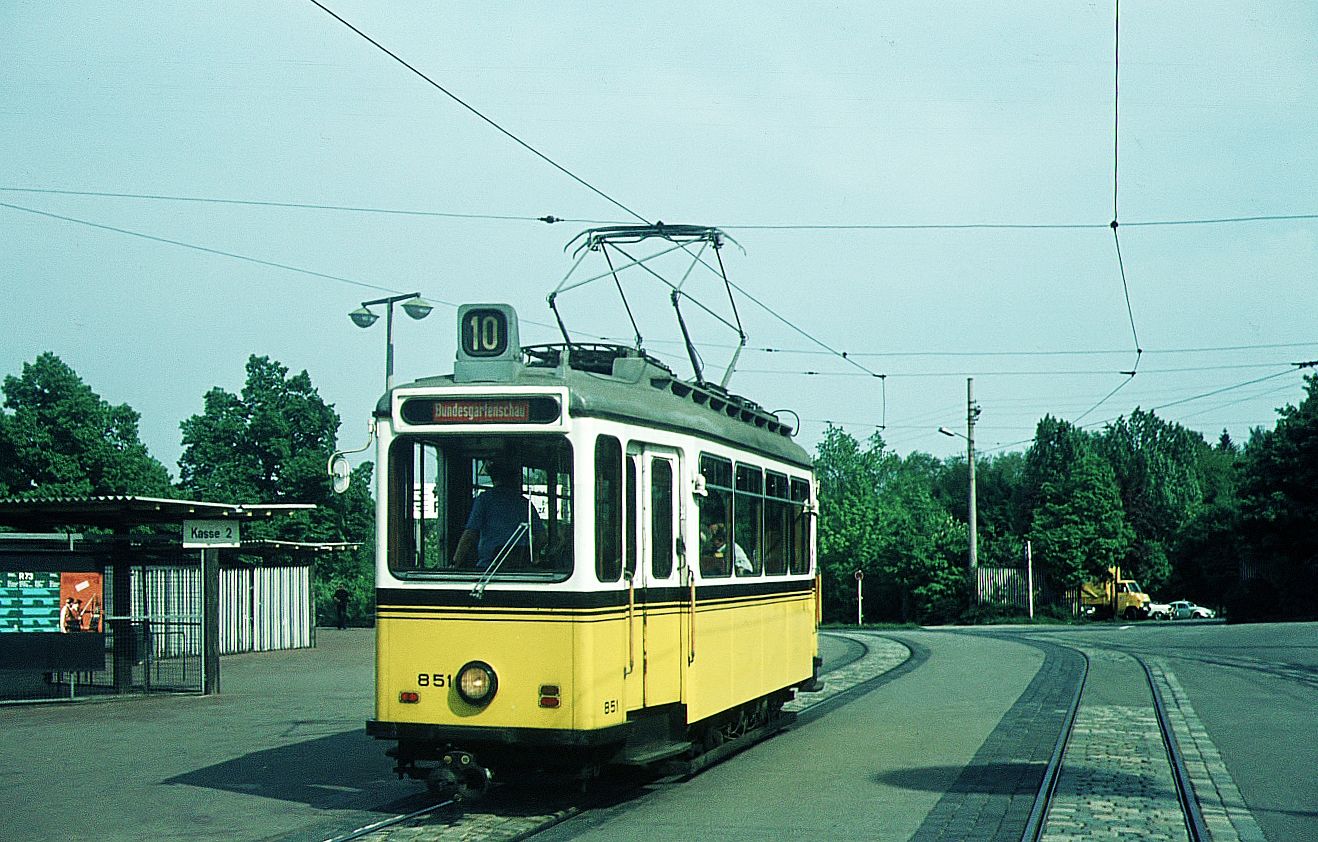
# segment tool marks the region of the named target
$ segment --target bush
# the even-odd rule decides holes
[[[1237,585],[1226,596],[1224,607],[1226,616],[1229,622],[1259,622],[1279,619],[1281,614],[1280,605],[1280,595],[1275,587],[1270,581],[1260,578],[1251,578]]]

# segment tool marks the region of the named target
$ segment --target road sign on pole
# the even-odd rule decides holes
[[[227,520],[196,520],[184,519],[183,524],[182,547],[187,548],[201,548],[205,549],[224,548],[240,548],[240,525],[237,521]]]
[[[855,579],[857,583],[857,626],[863,626],[863,579],[864,575],[862,570],[855,570]]]

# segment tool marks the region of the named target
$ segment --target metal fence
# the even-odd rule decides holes
[[[978,566],[976,570],[977,576],[978,600],[980,604],[994,604],[1016,606],[1024,612],[1030,608],[1028,579],[1026,569],[1010,567],[992,567]]]

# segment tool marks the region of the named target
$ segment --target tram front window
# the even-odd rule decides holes
[[[573,476],[571,447],[565,438],[554,436],[518,437],[472,436],[401,437],[391,445],[388,469],[388,562],[390,571],[401,578],[416,576],[460,579],[562,580],[572,571]]]

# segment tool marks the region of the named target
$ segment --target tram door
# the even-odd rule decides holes
[[[633,622],[639,626],[635,631],[640,644],[638,669],[642,674],[642,704],[648,707],[679,701],[680,695],[682,639],[681,597],[677,595],[677,564],[676,551],[679,519],[678,496],[679,461],[677,451],[645,444],[637,455],[640,465],[640,478],[638,499],[639,557],[634,581],[636,607]]]

